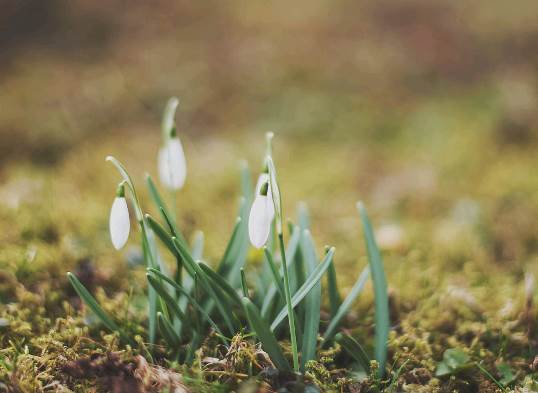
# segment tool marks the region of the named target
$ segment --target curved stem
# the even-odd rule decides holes
[[[299,372],[299,367],[298,354],[296,332],[295,321],[295,317],[291,297],[289,282],[287,265],[285,253],[285,249],[283,235],[281,232],[278,235],[280,245],[280,249],[282,261],[282,265],[284,277],[284,284],[285,296],[288,312],[288,317],[292,350],[293,358],[293,367],[295,372]]]
[[[119,160],[112,156],[108,156],[105,160],[112,163],[117,169],[122,177],[130,192],[131,200],[141,232],[142,243],[142,247],[148,268],[157,267],[157,258],[155,252],[154,244],[150,240],[150,230],[147,226],[146,218],[145,218],[132,180],[126,169]],[[154,288],[148,288],[149,306],[149,340],[152,345],[155,341],[156,337],[157,309],[157,304],[158,300]]]

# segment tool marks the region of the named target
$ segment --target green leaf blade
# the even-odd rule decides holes
[[[152,274],[161,279],[165,281],[169,284],[174,288],[181,292],[183,296],[187,297],[189,301],[197,310],[209,323],[216,332],[221,336],[223,336],[223,334],[219,327],[201,305],[182,287],[156,269],[149,268],[148,271],[149,274]],[[159,282],[156,280],[152,282]]]
[[[261,316],[259,311],[255,305],[248,298],[243,297],[242,301],[250,327],[257,336],[262,345],[262,347],[267,353],[275,365],[280,370],[291,371],[291,368],[280,347],[276,338],[265,320]]]
[[[85,287],[78,279],[75,275],[68,271],[67,275],[69,281],[81,299],[99,319],[103,324],[106,327],[111,331],[119,333],[121,338],[128,342],[132,344],[133,340],[128,337],[124,334],[120,328],[108,314],[99,304],[97,301]]]
[[[361,273],[358,278],[351,290],[339,307],[336,312],[325,332],[323,337],[324,345],[327,345],[334,335],[341,322],[344,318],[349,310],[352,304],[362,291],[367,281],[369,274],[369,267],[366,267]]]
[[[321,303],[321,279],[312,289],[305,299],[305,315],[303,331],[301,369],[304,373],[305,366],[307,362],[316,358],[317,342],[319,330]],[[315,271],[318,259],[315,250],[313,240],[308,230],[304,230],[301,242],[301,251],[306,265],[307,271],[310,275]]]
[[[336,271],[334,261],[332,262],[327,274],[328,288],[331,317],[335,318],[334,317],[342,302],[338,287]]]
[[[390,326],[388,292],[382,257],[376,243],[373,230],[365,208],[360,201],[357,205],[361,219],[371,273],[374,288],[375,300],[375,359],[380,363],[379,373],[381,377],[384,372],[387,355],[388,338]]]
[[[151,287],[154,288],[157,293],[170,311],[181,321],[181,326],[183,326],[183,323],[188,322],[188,320],[183,312],[180,308],[178,303],[172,297],[162,283],[157,279],[149,274],[147,274],[147,279]],[[178,333],[179,335],[182,333]]]
[[[295,307],[300,303],[309,292],[319,281],[327,269],[331,262],[334,255],[335,249],[333,246],[327,253],[325,257],[321,263],[317,265],[315,270],[309,276],[305,282],[294,295],[292,299],[292,306]],[[274,331],[279,325],[288,315],[286,306],[284,307],[277,316],[274,320],[271,325],[271,330]]]
[[[175,350],[180,346],[181,342],[180,337],[177,335],[169,321],[167,320],[161,312],[158,312],[157,315],[158,327],[161,334],[170,347],[171,347]]]
[[[234,301],[234,303],[240,307],[242,307],[241,299],[237,293],[218,273],[214,271],[207,265],[199,261],[199,266],[214,284],[216,285]]]
[[[119,327],[112,319],[102,308],[94,297],[90,293],[74,274],[68,271],[67,275],[70,282],[72,286],[75,290],[81,299],[101,321],[109,330],[114,331],[120,331]]]
[[[368,374],[370,370],[370,359],[366,352],[360,344],[352,337],[348,335],[342,333],[338,333],[335,338],[335,339],[363,368]]]
[[[174,245],[172,240],[172,236],[163,228],[161,224],[156,221],[151,215],[147,214],[146,213],[145,217],[149,225],[153,231],[166,247],[175,257],[181,259],[181,257],[179,253],[176,249]]]

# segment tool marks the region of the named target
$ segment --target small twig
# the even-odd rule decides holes
[[[489,378],[504,392],[506,392],[506,388],[490,373],[480,364],[477,362],[475,362],[475,364],[479,370]]]
[[[386,389],[390,391],[393,387],[394,385],[397,381],[402,371],[405,366],[410,360],[411,359],[407,359],[398,369],[394,376],[393,375],[392,381],[388,388]]]

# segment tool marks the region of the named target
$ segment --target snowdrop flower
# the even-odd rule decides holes
[[[256,196],[251,208],[249,217],[248,228],[250,240],[253,246],[259,249],[267,242],[270,232],[271,222],[274,215],[274,208],[272,199],[269,196],[269,184],[266,180],[260,187],[259,191],[256,194]]]
[[[261,173],[258,179],[257,184],[255,190],[255,195],[256,195],[260,194],[261,190],[264,185],[264,184],[268,184],[270,180],[269,178],[269,174],[266,172],[262,173]],[[272,221],[274,217],[275,213],[274,206],[272,198],[272,193],[270,185],[268,188],[267,197],[270,203],[269,202],[270,221]]]
[[[128,208],[125,196],[124,184],[119,184],[114,201],[111,208],[110,215],[109,226],[111,239],[114,247],[117,250],[121,249],[126,243],[128,239],[130,230],[130,221]]]
[[[181,142],[177,136],[175,128],[173,128],[169,139],[165,141],[164,145],[159,151],[158,162],[159,176],[161,183],[171,190],[179,190],[185,183],[185,179],[187,176],[187,165]]]

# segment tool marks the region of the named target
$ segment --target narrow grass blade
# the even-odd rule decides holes
[[[331,262],[336,248],[332,247],[325,256],[323,260],[308,277],[305,282],[294,295],[292,299],[292,306],[295,307],[300,303],[309,292],[319,281],[327,269]],[[271,325],[271,330],[274,331],[283,320],[287,317],[288,313],[285,306],[276,317]]]
[[[485,368],[480,364],[480,363],[476,362],[474,363],[479,370],[496,384],[502,392],[507,392],[507,390],[505,386],[499,381]]]
[[[157,246],[157,242],[155,238],[155,235],[152,229],[146,221],[144,225],[146,229],[146,235],[149,247],[150,253],[152,256],[152,258],[163,273],[170,274],[167,266],[163,261],[161,257]]]
[[[159,210],[161,215],[165,221],[173,237],[177,238],[180,243],[189,251],[189,246],[182,233],[174,222],[173,217],[169,212],[165,206],[159,206]]]
[[[274,261],[273,257],[271,253],[267,247],[264,247],[264,252],[266,259],[267,264],[269,265],[270,269],[273,279],[274,284],[276,284],[276,286],[282,299],[285,297],[284,293],[284,289],[282,281],[282,276],[279,274],[278,269]]]
[[[184,288],[180,286],[171,279],[163,274],[159,271],[155,269],[148,269],[148,273],[155,275],[158,278],[162,279],[168,283],[183,294],[189,301],[208,322],[217,333],[221,336],[223,336],[222,332],[218,326],[204,309]],[[158,282],[158,280],[154,280],[153,282]]]
[[[331,317],[334,318],[342,302],[337,283],[337,279],[335,266],[335,262],[333,261],[330,266],[327,273],[328,289]]]
[[[157,188],[150,175],[146,174],[146,183],[148,187],[151,198],[155,204],[172,235],[172,236],[177,238],[185,247],[185,248],[189,249],[188,243],[182,233],[177,226],[170,211],[167,206]]]
[[[251,330],[255,333],[261,343],[264,350],[269,356],[275,365],[280,370],[291,371],[291,368],[288,362],[284,356],[276,338],[270,329],[266,321],[261,316],[257,307],[247,298],[243,297],[242,301]]]
[[[317,342],[319,330],[321,301],[321,279],[312,289],[305,299],[305,313],[303,329],[303,334],[301,352],[302,352],[301,365],[301,369],[304,373],[305,366],[308,361],[316,358]],[[301,251],[308,273],[311,274],[315,271],[318,260],[315,250],[315,246],[309,231],[304,229],[301,244]]]
[[[151,275],[147,273],[147,278],[149,283],[155,290],[166,305],[170,312],[174,314],[181,322],[181,327],[185,323],[189,323],[188,319],[180,308],[176,300],[168,293],[166,289],[160,281]],[[181,330],[178,334],[181,336]]]
[[[173,245],[177,252],[180,256],[183,261],[183,265],[190,276],[193,277],[196,271],[197,266],[189,250],[185,246],[178,238],[172,237],[172,241]]]
[[[240,217],[238,217],[235,224],[233,229],[232,234],[229,240],[222,258],[218,266],[217,271],[220,275],[224,275],[228,273],[230,269],[229,264],[235,262],[235,255],[231,252],[238,248],[236,244],[238,240],[238,235],[240,231],[242,220]]]
[[[359,296],[362,291],[363,290],[369,276],[369,267],[364,268],[356,282],[347,296],[340,306],[337,310],[334,316],[328,326],[323,337],[324,345],[328,344],[329,340],[331,340],[339,326],[342,320],[346,315],[355,299]]]
[[[310,228],[310,218],[308,208],[305,202],[300,202],[298,206],[298,222],[300,229],[304,230]]]
[[[407,364],[411,359],[407,358],[401,365],[396,372],[392,371],[392,376],[390,385],[387,387],[386,391],[391,393],[395,391],[398,380],[402,372]]]
[[[250,297],[253,302],[258,305],[262,305],[265,297],[266,295],[266,286],[262,279],[263,272],[260,274],[255,274],[253,278],[254,282],[254,288],[256,288],[255,292]]]
[[[209,279],[205,273],[193,259],[192,256],[186,248],[179,242],[177,238],[172,238],[173,242],[185,263],[185,266],[190,275],[194,278],[194,274],[198,274],[201,284],[204,290],[215,303],[219,312],[227,326],[230,333],[234,333],[235,328],[229,313],[230,308],[228,304],[223,304],[226,300],[218,296],[210,283]]]
[[[170,347],[175,350],[180,346],[181,341],[178,335],[177,335],[169,321],[165,318],[161,312],[158,312],[157,315],[158,327],[160,332],[162,336]]]
[[[338,333],[335,338],[335,339],[344,349],[347,352],[360,364],[368,374],[370,370],[370,360],[368,356],[362,346],[352,337],[348,335],[342,333]]]
[[[300,239],[300,230],[297,226],[293,232],[288,242],[285,255],[287,260],[291,261],[295,261],[295,255],[298,250],[299,243]],[[275,297],[278,292],[277,288],[277,284],[273,283],[269,288],[264,303],[262,307],[262,316],[267,319],[269,311],[275,300]],[[288,266],[288,274],[292,274],[291,273],[293,269],[293,265],[291,262]],[[283,276],[283,270],[282,265],[279,270],[280,276]],[[280,299],[283,301],[286,299],[282,298]]]
[[[201,301],[201,293],[200,286],[199,277],[196,272],[192,278],[193,280],[192,292],[191,293],[196,304],[200,304],[205,312],[206,309]],[[194,313],[193,317],[195,329],[194,329],[196,333],[200,334],[203,329],[202,319],[201,319],[199,313]],[[194,334],[193,339],[194,341],[195,336]],[[209,312],[206,313],[209,315]]]
[[[262,316],[266,319],[269,320],[273,314],[275,307],[282,303],[285,299],[285,295],[282,295],[276,296],[278,291],[276,286],[273,283],[268,289],[266,293],[262,304],[261,311]],[[274,301],[281,300],[278,304]]]
[[[194,260],[202,259],[203,255],[204,243],[204,233],[198,229],[194,234],[191,245],[191,254]],[[192,277],[189,275],[183,276],[182,272],[183,268],[183,262],[180,257],[176,258],[177,262],[176,282],[184,286],[189,292],[192,287],[193,283]],[[185,309],[186,305],[185,299],[180,299],[180,305],[183,310]]]
[[[296,257],[298,259],[295,265],[298,279],[295,283],[292,282],[293,291],[297,290],[304,282],[306,275],[310,273],[310,269],[308,268],[308,264],[305,258],[302,246],[299,246],[299,251]],[[298,226],[302,234],[306,230],[310,228],[310,217],[308,212],[308,208],[304,202],[300,202],[297,207],[297,218]],[[300,316],[298,325],[306,320],[306,304],[300,304],[298,307],[297,312]],[[320,259],[316,259],[316,265],[319,260]],[[302,244],[302,235],[300,243]]]
[[[154,344],[156,339],[157,327],[157,316],[156,314],[158,306],[158,300],[157,295],[152,287],[148,287],[148,328],[149,340],[150,344]],[[150,246],[149,241],[147,234],[146,225],[144,218],[142,218],[140,226],[142,234],[142,247],[144,258],[146,261],[147,267],[154,268],[158,267],[153,257]]]
[[[300,247],[302,240],[301,242],[302,234],[299,239],[299,246],[297,251],[295,254],[294,260],[289,263],[294,267],[290,271],[290,277],[289,275],[290,285],[291,294],[295,293],[300,286],[303,285],[306,278],[306,273],[304,264],[304,260],[302,252],[302,248]]]
[[[153,231],[166,247],[175,257],[181,259],[181,257],[179,253],[174,245],[172,240],[172,236],[150,215],[146,213],[145,217],[149,225]]]
[[[264,257],[264,261],[262,265],[261,271],[257,275],[257,293],[263,293],[264,298],[266,293],[270,285],[274,283],[274,276],[269,265],[268,259]],[[260,304],[259,302],[257,303],[255,304]],[[266,245],[264,248],[268,246]]]
[[[214,284],[219,287],[225,293],[240,307],[242,307],[241,299],[237,293],[219,274],[214,271],[207,265],[199,261],[199,266]]]
[[[289,330],[291,346],[293,358],[293,369],[297,374],[299,371],[299,362],[297,340],[297,330],[295,322],[295,314],[294,307],[292,303],[292,298],[289,281],[285,246],[283,238],[283,234],[281,228],[278,232],[279,249],[280,249],[282,263],[286,304],[289,326]],[[276,222],[280,221],[282,214],[282,210],[280,213],[280,220],[278,217]],[[275,193],[273,196],[273,200],[275,200]],[[276,176],[273,171],[272,176]],[[279,189],[277,185],[275,189]],[[281,226],[281,222],[277,225]],[[270,160],[269,156],[268,160]]]
[[[78,279],[75,275],[70,272],[67,272],[68,279],[75,290],[81,299],[108,329],[114,332],[118,332],[123,339],[131,343],[134,342],[124,334],[119,327],[112,319],[102,308],[97,301],[84,286]]]
[[[243,163],[241,170],[241,181],[242,197],[240,201],[239,211],[238,216],[242,219],[241,223],[233,251],[233,263],[228,267],[227,278],[230,283],[233,287],[237,286],[238,282],[239,269],[244,266],[250,246],[250,243],[248,237],[248,220],[251,204],[253,200],[253,187],[251,179],[251,174],[247,164]]]
[[[203,258],[204,242],[204,233],[200,230],[196,231],[193,237],[191,249],[191,253],[193,257],[194,260],[200,260]]]
[[[146,184],[148,188],[150,196],[150,197],[159,212],[160,212],[161,207],[167,214],[169,211],[167,205],[162,197],[159,192],[157,188],[150,175],[146,173]],[[175,228],[175,224],[174,222],[174,226]]]
[[[369,218],[363,205],[360,201],[357,206],[361,218],[365,240],[374,288],[375,300],[375,359],[380,363],[379,374],[381,377],[384,373],[387,354],[388,337],[390,325],[388,295],[387,286],[382,258],[376,243],[372,227]]]
[[[204,240],[204,235],[202,231],[196,231],[193,237],[192,244],[191,248],[192,250],[191,254],[194,260],[200,260],[203,258]],[[183,280],[182,284],[186,290],[191,291],[193,287],[194,283],[190,275],[186,275]],[[184,305],[183,299],[180,304],[184,310]]]
[[[244,297],[248,297],[249,296],[248,291],[248,287],[244,270],[242,267],[240,271],[241,277],[241,282],[242,292]]]
[[[302,249],[299,244],[299,248],[296,254],[295,259],[293,262],[295,269],[293,269],[294,274],[290,278],[290,289],[292,295],[296,293],[298,288],[303,285],[306,279],[306,269]],[[305,310],[305,302],[299,303],[295,309],[297,317],[295,321],[298,342],[302,342],[303,323],[306,315]],[[300,239],[300,244],[302,241]],[[302,240],[302,233],[301,238]]]
[[[68,271],[67,275],[70,282],[73,287],[79,296],[84,302],[109,330],[114,331],[120,331],[119,327],[111,318],[101,307],[96,300],[78,279],[75,275]]]
[[[196,350],[199,348],[202,341],[202,336],[196,330],[193,334],[193,338],[188,346],[188,351],[185,358],[185,363],[189,366],[191,366],[194,359]]]
[[[295,226],[288,241],[285,254],[288,261],[293,261],[298,250],[299,249],[301,233],[299,227]],[[291,273],[292,265],[291,263],[288,267],[290,273]],[[280,273],[282,274],[282,267],[281,265]]]
[[[175,275],[176,282],[180,282],[183,263],[182,258],[173,244],[171,235],[151,216],[149,214],[145,214],[145,219],[152,231],[152,239],[154,234],[158,235],[157,236],[166,247],[174,256],[176,260],[176,277]],[[156,249],[152,252],[158,258],[160,270],[165,274],[168,275],[168,272],[158,253]]]

